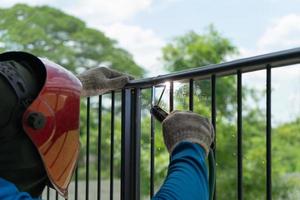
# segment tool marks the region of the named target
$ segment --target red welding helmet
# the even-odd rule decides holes
[[[72,175],[76,167],[78,158],[80,145],[79,140],[79,120],[81,83],[74,75],[62,67],[46,59],[40,59],[30,54],[22,52],[9,52],[0,55],[2,59],[13,60],[24,60],[28,62],[35,71],[40,72],[41,85],[41,89],[38,95],[27,108],[24,113],[22,119],[22,125],[25,132],[29,137],[37,149],[43,162],[46,171],[49,179],[53,186],[62,196],[67,197],[68,193],[68,186],[71,180]]]

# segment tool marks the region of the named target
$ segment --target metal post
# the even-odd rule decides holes
[[[216,131],[217,133],[216,126],[216,75],[212,75],[211,78],[211,121],[214,128],[215,135],[214,142],[212,146],[212,147],[214,151],[214,155],[216,161],[216,148],[217,147],[216,142],[216,138],[217,136]],[[214,200],[216,200],[217,199],[216,194],[216,190],[217,184],[215,183]],[[216,178],[216,175],[215,176]]]
[[[86,136],[86,195],[86,200],[89,200],[89,159],[90,143],[90,97],[88,97],[87,100],[87,116],[86,125],[87,129]]]
[[[272,131],[271,116],[271,66],[269,65],[267,66],[266,75],[266,85],[267,89],[266,94],[266,161],[266,177],[267,175],[266,184],[267,191],[266,198],[267,200],[271,200],[272,198],[272,164],[271,149],[272,145],[271,140],[272,139],[271,135]]]
[[[242,135],[243,137],[242,130],[242,74],[240,70],[239,70],[237,74],[237,166],[238,164],[237,179],[238,183],[237,186],[237,190],[238,200],[242,200],[243,198],[243,162]]]
[[[154,184],[155,166],[155,121],[153,116],[151,114],[151,142],[150,146],[151,150],[149,151],[151,151],[150,170],[150,197],[152,198],[154,194]],[[155,102],[155,87],[152,87],[151,92],[151,106],[154,106]]]
[[[50,200],[50,189],[48,185],[47,188],[47,200]]]
[[[75,185],[75,190],[74,199],[77,200],[78,200],[78,167],[77,165],[75,172],[75,182],[74,187]]]
[[[133,140],[133,147],[132,151],[133,155],[133,192],[134,198],[132,199],[139,200],[140,198],[140,153],[141,127],[141,90],[139,89],[135,89],[134,91],[132,99],[132,110],[133,108],[132,117],[132,122],[133,122],[132,126],[133,132],[132,130],[133,136],[132,135]]]
[[[133,195],[132,192],[131,188],[132,184],[132,173],[131,162],[132,158],[131,149],[132,145],[131,132],[131,91],[130,89],[123,89],[122,94],[122,133],[121,160],[121,200],[132,200]]]
[[[111,96],[111,141],[110,158],[110,200],[113,200],[114,184],[114,150],[114,125],[115,103],[115,93],[116,92],[112,91]]]
[[[98,103],[98,146],[97,150],[98,154],[97,169],[98,174],[97,175],[97,200],[100,200],[101,198],[101,153],[102,155],[101,148],[101,139],[102,117],[102,96],[99,96]]]

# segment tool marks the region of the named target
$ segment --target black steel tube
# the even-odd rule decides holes
[[[50,200],[50,189],[48,185],[47,188],[47,200]]]
[[[132,117],[133,117],[132,122],[133,122],[132,126],[134,131],[133,139],[134,149],[132,149],[133,157],[133,179],[134,177],[133,184],[133,190],[134,200],[139,200],[140,198],[140,152],[141,146],[140,142],[141,138],[141,90],[139,89],[135,89],[134,92],[134,98],[132,102],[133,103],[132,108],[134,109]]]
[[[150,156],[151,157],[150,160],[150,197],[152,198],[154,194],[154,184],[155,160],[155,121],[153,115],[149,115],[151,116],[151,134],[150,143],[151,141],[150,147],[151,151]],[[155,104],[155,87],[152,87],[151,94],[151,106],[152,108]]]
[[[84,199],[89,200],[89,160],[90,144],[90,97],[87,97],[87,111],[86,128],[86,195],[85,193],[86,198]]]
[[[271,134],[272,130],[271,117],[271,66],[269,65],[267,66],[266,75],[266,85],[267,89],[266,94],[266,177],[267,175],[266,184],[267,192],[266,196],[267,200],[271,200],[272,198],[272,164],[271,149],[272,145],[271,140],[272,142]]]
[[[55,195],[55,199],[58,200],[58,192],[56,190]]]
[[[215,133],[216,135],[216,77],[217,76],[213,75],[211,77],[211,121],[214,128]],[[215,154],[216,148],[216,136],[215,134],[214,142],[213,146],[214,152]]]
[[[170,83],[169,99],[169,110],[171,113],[174,109],[174,83],[172,80]]]
[[[192,111],[194,110],[194,81],[195,80],[191,79],[189,81],[189,110]]]
[[[114,186],[114,134],[115,114],[115,93],[116,92],[112,91],[111,96],[111,141],[110,158],[110,200],[113,200]]]
[[[75,192],[74,196],[74,200],[78,200],[78,174],[79,168],[78,170],[79,166],[79,165],[78,162],[75,170],[75,175],[74,180],[75,178],[74,189],[74,194]],[[81,130],[80,128],[80,133],[78,134],[81,134]]]
[[[211,77],[211,121],[214,128],[215,135],[214,142],[212,145],[212,147],[215,159],[216,161],[216,136],[217,138],[216,131],[216,77],[217,76],[213,75]],[[213,199],[216,200],[216,184],[215,182],[215,187]],[[215,176],[216,178],[216,173]]]
[[[98,145],[97,152],[98,156],[97,165],[97,200],[100,200],[101,198],[101,156],[102,152],[101,151],[102,133],[101,129],[102,127],[102,97],[100,94],[98,101]]]
[[[237,167],[238,165],[237,174],[237,192],[238,200],[242,200],[243,198],[243,162],[242,135],[242,74],[240,70],[238,70],[237,75]]]
[[[75,182],[74,186],[75,188],[74,191],[75,189],[74,199],[77,200],[78,200],[78,167],[77,165],[75,172]]]
[[[132,176],[131,159],[131,146],[132,148],[131,139],[131,90],[129,89],[123,89],[122,92],[122,133],[121,138],[122,136],[121,147],[121,200],[132,200],[133,194],[132,196],[131,183]]]
[[[200,79],[208,78],[215,73],[218,76],[230,75],[235,74],[237,70],[241,70],[243,73],[252,71],[261,70],[266,68],[266,64],[270,64],[273,67],[277,67],[295,64],[300,62],[300,48],[292,49],[273,53],[247,58],[241,59],[229,62],[218,64],[211,65],[178,72],[165,75],[137,80],[130,81],[126,86],[128,88],[134,88],[139,87],[144,88],[151,87],[158,84],[163,83],[167,81],[172,81],[176,80],[189,79],[196,77]]]

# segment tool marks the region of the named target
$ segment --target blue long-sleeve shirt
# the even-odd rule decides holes
[[[1,178],[0,179],[0,200],[39,200],[35,198],[32,198],[29,194],[25,192],[21,192],[17,189],[15,185],[10,182],[7,181]]]
[[[208,182],[207,167],[205,161],[205,157],[206,157],[204,149],[200,145],[188,142],[182,142],[177,145],[173,151],[171,156],[169,165],[168,174],[163,184],[160,189],[152,199],[153,200],[209,200],[209,195]]]

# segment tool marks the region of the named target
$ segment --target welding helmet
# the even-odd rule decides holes
[[[7,120],[12,120],[19,117],[14,113],[23,113],[19,116],[24,134],[28,136],[40,157],[51,186],[60,194],[66,198],[68,194],[68,186],[71,180],[72,175],[76,167],[79,153],[79,120],[81,83],[74,75],[62,67],[46,59],[40,59],[28,53],[22,52],[7,52],[0,55],[0,63],[6,62],[0,65],[0,76],[8,82],[16,97],[18,106],[13,112],[12,116],[8,117]],[[23,77],[22,70],[17,69],[24,66],[36,79],[31,87],[38,92],[33,93]]]

